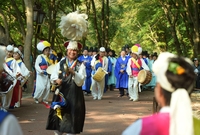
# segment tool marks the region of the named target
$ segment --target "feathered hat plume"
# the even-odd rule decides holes
[[[86,19],[89,17],[85,14],[79,14],[77,10],[76,12],[73,12],[61,17],[61,21],[59,25],[59,27],[61,30],[61,34],[65,37],[71,40],[80,40],[87,35],[87,33],[88,23]]]

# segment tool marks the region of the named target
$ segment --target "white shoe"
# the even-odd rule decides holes
[[[128,100],[132,101],[134,99],[131,98]]]
[[[96,100],[98,98],[94,97],[93,100]]]
[[[16,108],[20,107],[20,102],[19,101],[15,103],[14,107]]]
[[[48,104],[48,101],[44,100],[43,99],[43,103]]]
[[[35,103],[38,104],[39,103],[38,99],[35,98]]]
[[[134,99],[133,102],[139,101],[138,100],[138,99]]]
[[[101,98],[98,98],[98,100],[101,100]]]

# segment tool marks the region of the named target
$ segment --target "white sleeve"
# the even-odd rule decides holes
[[[23,62],[21,63],[21,67],[20,67],[22,72],[21,73],[23,77],[24,75],[24,77],[28,75],[30,72],[27,68]]]
[[[11,69],[13,69],[13,72],[12,70],[14,77],[15,75],[15,78],[17,73],[21,73],[20,67],[19,66],[16,61],[17,60],[13,60],[11,64]]]
[[[35,68],[38,73],[42,73],[43,71],[43,69],[42,71],[39,65],[42,61],[41,55],[40,55],[38,56],[37,57],[35,63]]]
[[[17,120],[14,115],[11,115],[11,114],[7,116],[3,121],[0,126],[0,135],[23,135],[21,128]]]
[[[6,72],[10,75],[15,78],[14,74],[13,73],[8,67],[5,63],[3,63],[3,67]]]
[[[50,80],[52,83],[59,78],[60,62],[59,61],[56,65],[56,66],[50,77]]]
[[[138,120],[132,124],[122,132],[122,135],[140,135],[142,127],[142,120],[140,119]]]
[[[75,82],[77,86],[82,86],[85,80],[86,76],[86,71],[85,66],[86,65],[82,64],[81,65],[78,72],[75,72],[74,78],[74,82]]]
[[[143,69],[150,71],[148,70],[150,70],[148,66],[142,58],[141,60]]]
[[[103,67],[102,67],[106,72],[108,69],[108,58],[106,56],[104,59]]]
[[[126,71],[128,75],[132,75],[131,64],[131,57],[128,61]]]
[[[91,66],[94,67],[95,65],[96,57],[95,59],[96,54],[92,59],[91,62]]]

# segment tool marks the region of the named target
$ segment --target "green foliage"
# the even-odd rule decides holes
[[[194,47],[193,43],[194,23],[191,18],[186,17],[186,12],[191,11],[191,15],[194,16],[193,2],[189,0],[188,3],[189,7],[187,11],[183,2],[184,1],[172,0],[153,0],[149,1],[145,0],[110,0],[109,7],[109,44],[110,48],[115,50],[118,55],[122,47],[126,44],[131,46],[137,43],[141,44],[144,50],[148,50],[149,53],[164,51],[168,51],[178,53],[175,41],[174,35],[172,35],[172,29],[173,31],[172,22],[175,27],[175,30],[182,54],[186,56],[192,56]],[[54,41],[54,48],[59,51],[65,50],[62,43],[68,39],[63,38],[60,33],[60,29],[58,28],[61,16],[73,11],[73,8],[79,9],[81,13],[82,12],[88,13],[89,19],[88,17],[89,30],[88,35],[85,41],[85,44],[90,47],[97,46],[98,42],[94,24],[94,15],[91,4],[89,9],[86,8],[86,2],[90,2],[87,0],[66,1],[56,0],[54,4],[47,0],[40,0],[43,9],[46,13],[46,19],[44,23],[41,27],[41,32],[39,35],[39,39],[45,39]],[[23,44],[23,33],[20,25],[23,25],[18,21],[21,20],[25,28],[26,28],[25,6],[23,0],[19,0],[11,1],[0,0],[1,4],[0,7],[6,16],[8,22],[10,34],[11,37],[16,44]],[[96,12],[98,24],[98,29],[101,29],[101,12],[102,6],[100,0],[95,0]],[[17,13],[14,5],[15,3],[21,15],[19,19],[16,13]],[[4,26],[3,20],[0,15],[0,24]],[[167,15],[165,9],[164,11],[165,6],[168,6]],[[53,34],[56,39],[51,39]],[[55,18],[53,18],[53,13],[55,13]]]

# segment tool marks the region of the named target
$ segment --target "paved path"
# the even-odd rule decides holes
[[[141,117],[152,113],[152,102],[153,92],[149,91],[145,91],[140,94],[140,100],[137,102],[129,101],[127,96],[120,98],[117,97],[119,92],[116,90],[114,91],[107,91],[104,95],[102,100],[93,100],[92,96],[85,96],[86,110],[86,116],[84,128],[84,132],[80,135],[120,135],[123,130],[129,125],[137,119]],[[22,107],[11,110],[7,110],[14,114],[18,119],[22,128],[24,135],[54,135],[53,131],[49,131],[45,130],[46,122],[49,110],[42,104],[35,104],[30,96],[30,94],[24,93],[24,97],[22,100]],[[52,97],[52,93],[50,97]],[[51,99],[48,100],[51,101]]]

